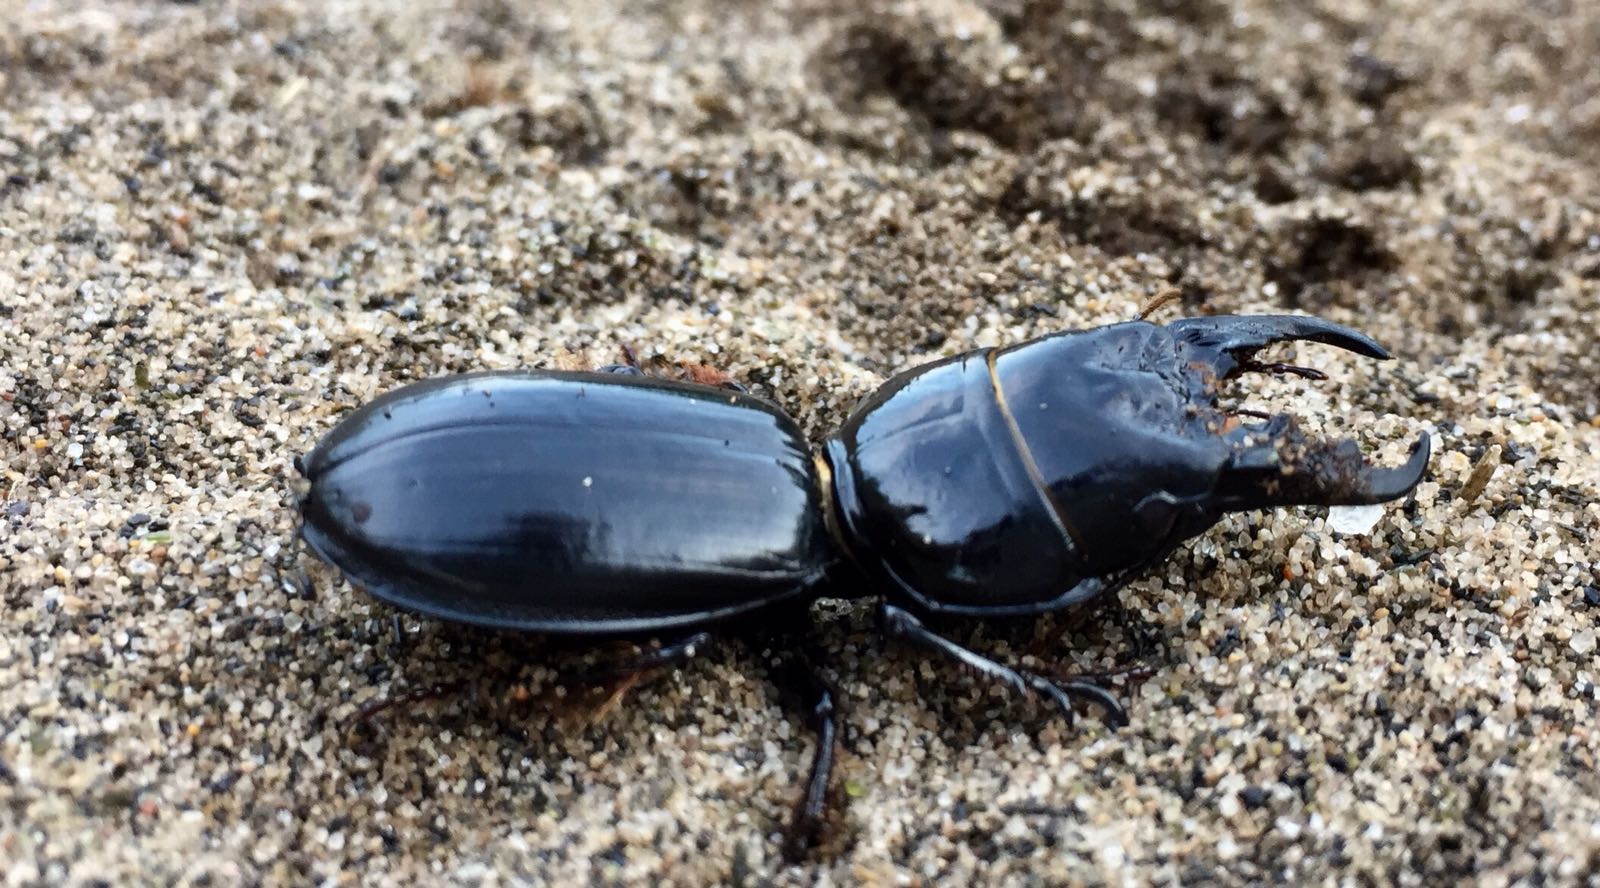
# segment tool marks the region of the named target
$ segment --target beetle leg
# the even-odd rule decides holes
[[[597,368],[595,372],[637,376],[643,376],[648,375],[641,365],[633,348],[625,343],[621,343],[620,349],[624,362],[603,365]]]
[[[383,697],[371,700],[361,706],[349,720],[348,727],[353,728],[374,723],[380,715],[392,709],[407,708],[422,703],[436,701],[465,687],[467,682],[463,680],[437,683],[427,688],[408,692],[398,697]]]
[[[1064,714],[1070,726],[1076,718],[1072,702],[1075,697],[1097,705],[1105,711],[1105,721],[1115,727],[1126,725],[1128,720],[1125,710],[1115,697],[1103,688],[1085,681],[1053,681],[1043,676],[1006,666],[961,646],[935,633],[906,610],[885,602],[879,608],[880,621],[885,634],[944,654],[985,675],[1008,684],[1021,694],[1040,693],[1050,698]]]
[[[639,674],[683,665],[711,643],[712,637],[709,632],[697,632],[673,642],[645,649],[634,658],[611,666],[567,676],[563,679],[563,683],[594,685],[614,681],[636,678]]]
[[[604,701],[587,713],[587,723],[591,725],[601,722],[615,709],[629,692],[642,680],[644,672],[632,672],[613,682]]]
[[[816,747],[805,789],[788,829],[784,847],[785,856],[792,862],[800,860],[819,840],[826,824],[829,790],[837,753],[838,725],[833,689],[818,673],[809,659],[797,655],[790,657],[769,672],[772,678],[804,711],[816,738]]]
[[[1072,672],[1059,672],[1051,670],[1049,674],[1060,681],[1075,680],[1098,685],[1117,679],[1128,679],[1135,682],[1146,681],[1156,673],[1154,668],[1141,662],[1136,664],[1103,670]]]
[[[1105,721],[1114,728],[1129,725],[1129,720],[1125,709],[1115,695],[1103,687],[1089,680],[1081,680],[1051,681],[1041,676],[1032,676],[1032,678],[1058,688],[1069,697],[1075,697],[1100,706],[1105,715]]]
[[[607,684],[606,697],[588,716],[591,722],[598,721],[611,711],[650,672],[684,664],[710,643],[712,636],[706,632],[698,632],[673,642],[646,649],[634,658],[609,667],[557,677],[557,684],[570,688],[598,688]],[[378,698],[362,705],[349,721],[350,728],[377,723],[379,716],[396,709],[408,709],[415,705],[440,700],[467,687],[469,682],[463,679],[439,683],[395,697]],[[397,614],[393,625],[396,632],[403,632],[403,626]],[[522,696],[518,703],[526,699],[526,689],[520,689]]]

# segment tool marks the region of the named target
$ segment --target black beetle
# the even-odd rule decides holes
[[[303,536],[320,555],[374,595],[399,607],[466,624],[564,634],[680,633],[688,638],[657,653],[657,663],[692,652],[703,628],[726,618],[828,595],[880,594],[880,623],[890,635],[941,651],[1020,690],[1048,695],[1070,718],[1073,697],[1096,703],[1118,724],[1126,720],[1116,699],[1095,683],[1048,678],[999,664],[933,633],[919,617],[937,613],[990,617],[1037,614],[1087,602],[1133,577],[1232,511],[1296,504],[1369,504],[1402,497],[1422,479],[1430,452],[1424,435],[1401,468],[1374,468],[1351,442],[1312,441],[1288,417],[1217,407],[1218,382],[1252,369],[1322,378],[1307,368],[1254,362],[1256,351],[1275,342],[1308,339],[1383,360],[1388,352],[1359,332],[1314,318],[1218,316],[1157,325],[1142,320],[1053,335],[1009,348],[978,350],[900,373],[871,395],[817,455],[788,416],[766,401],[722,388],[614,372],[490,372],[431,380],[392,391],[348,417],[297,465],[310,484],[300,502]],[[827,686],[813,680],[809,697],[821,741],[798,822],[804,834],[822,814],[835,725]]]

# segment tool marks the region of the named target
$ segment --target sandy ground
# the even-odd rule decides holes
[[[1600,5],[1581,0],[911,2],[448,2],[112,3],[2,0],[0,56],[0,883],[977,884],[1292,882],[1593,884],[1600,861],[1596,640],[1600,603],[1600,345]],[[748,652],[725,646],[593,718],[594,699],[553,705],[542,644],[404,616],[402,645],[385,609],[294,546],[290,462],[355,405],[407,380],[464,370],[614,361],[622,342],[667,360],[712,363],[782,404],[819,440],[888,373],[940,355],[1123,318],[1162,292],[1180,296],[1165,313],[1308,311],[1365,329],[1398,355],[1382,366],[1311,346],[1284,353],[1329,373],[1329,383],[1253,378],[1236,393],[1397,462],[1419,432],[1433,436],[1432,476],[1366,534],[1336,533],[1319,507],[1231,517],[1101,611],[1016,632],[958,625],[955,636],[985,651],[1084,670],[1144,662],[1155,674],[1122,686],[1134,724],[1116,732],[1088,718],[1077,729],[966,674],[876,639],[865,606],[820,606],[829,674],[843,692],[846,726],[832,844],[799,866],[784,863],[774,841],[794,801],[812,742]],[[367,702],[462,678],[469,688],[352,731],[347,722]]]

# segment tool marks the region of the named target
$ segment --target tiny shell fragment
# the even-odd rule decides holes
[[[1385,508],[1380,504],[1373,505],[1333,506],[1329,508],[1327,526],[1336,533],[1348,535],[1364,535],[1372,531],[1382,517]]]

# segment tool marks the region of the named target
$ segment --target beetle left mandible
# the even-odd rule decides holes
[[[1382,360],[1388,352],[1361,333],[1314,317],[1222,317],[1183,319],[1164,326],[1138,321],[1050,336],[1010,348],[979,350],[906,371],[869,396],[820,453],[814,454],[792,420],[768,402],[725,389],[614,372],[533,371],[472,374],[418,383],[386,395],[343,420],[298,466],[310,484],[300,502],[303,535],[314,550],[376,596],[399,607],[463,623],[570,635],[675,634],[657,660],[691,655],[706,626],[830,595],[877,595],[886,632],[950,656],[1023,692],[1046,695],[1070,718],[1075,698],[1100,706],[1114,723],[1127,720],[1119,702],[1098,684],[1048,678],[998,663],[931,632],[920,616],[941,612],[979,618],[1049,612],[1091,600],[1128,581],[1229,512],[1295,504],[1366,504],[1400,498],[1422,480],[1430,453],[1425,435],[1400,468],[1371,467],[1352,442],[1314,441],[1288,416],[1224,410],[1216,403],[1219,384],[1249,370],[1322,378],[1316,370],[1254,361],[1257,351],[1278,341],[1311,340]],[[821,741],[795,827],[807,838],[821,822],[835,730],[831,691],[815,679],[801,683]]]

